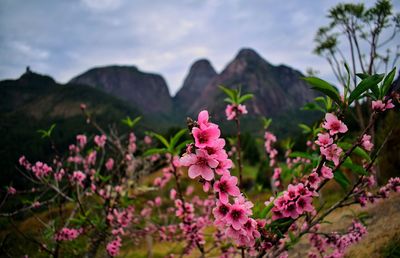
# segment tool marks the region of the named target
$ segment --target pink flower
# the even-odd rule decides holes
[[[330,113],[327,113],[325,117],[325,122],[322,127],[328,130],[329,130],[330,135],[333,135],[339,133],[343,133],[347,132],[348,129],[347,126],[334,115]]]
[[[318,133],[318,140],[315,141],[315,142],[317,145],[325,147],[332,144],[333,143],[333,139],[330,137],[329,133]]]
[[[170,199],[175,200],[177,193],[175,189],[171,189],[170,192]]]
[[[231,206],[230,210],[226,217],[226,222],[234,228],[232,229],[239,230],[240,230],[245,223],[246,223],[248,218],[246,215],[245,209],[242,204],[236,203],[232,205]]]
[[[144,143],[148,145],[150,145],[152,142],[152,138],[150,136],[146,135],[144,138]]]
[[[247,114],[248,112],[245,105],[239,104],[237,107],[238,110],[240,114]]]
[[[314,211],[314,207],[312,205],[312,197],[308,196],[301,196],[297,199],[296,203],[296,207],[297,213],[301,214],[305,212],[310,212]]]
[[[208,181],[212,180],[214,178],[214,174],[212,169],[214,169],[218,166],[218,162],[213,155],[209,155],[205,150],[198,149],[195,154],[187,154],[183,156],[180,160],[181,165],[185,166],[189,166],[188,174],[190,178],[194,179],[198,176],[200,176],[204,179]]]
[[[220,175],[230,174],[229,169],[231,169],[233,165],[233,164],[232,160],[228,159],[224,159],[226,160],[218,160],[219,164],[218,165],[215,169],[216,173]]]
[[[86,175],[81,171],[74,171],[72,176],[72,180],[79,184],[79,185],[83,187],[83,182],[86,178]]]
[[[113,168],[114,164],[114,160],[111,158],[109,158],[105,165],[107,170],[107,171],[111,171]]]
[[[34,163],[36,164],[32,167],[32,170],[36,177],[39,179],[46,176],[51,172],[52,172],[52,168],[50,167],[46,164],[38,161],[38,162]]]
[[[106,249],[109,255],[113,257],[117,256],[119,254],[120,248],[122,245],[122,241],[120,237],[117,237],[116,239],[107,244]]]
[[[213,123],[209,122],[209,114],[207,110],[204,110],[200,112],[198,116],[198,122],[200,129],[205,129],[210,127],[214,127],[218,128],[218,125],[217,125]]]
[[[333,177],[332,169],[326,166],[322,166],[321,171],[322,178],[323,176],[326,179],[332,179]]]
[[[82,148],[86,145],[87,141],[87,137],[84,135],[77,135],[76,138],[78,143],[81,148]]]
[[[55,240],[60,241],[70,241],[75,239],[82,233],[82,229],[76,229],[63,227],[55,236]]]
[[[10,186],[7,188],[7,193],[10,195],[15,195],[17,191],[16,190],[14,187]]]
[[[391,109],[395,107],[393,103],[392,104],[392,99],[389,99],[385,104],[385,109]]]
[[[371,141],[371,136],[366,134],[364,134],[361,141],[361,145],[365,150],[370,151],[371,151],[374,145]]]
[[[217,200],[216,205],[216,206],[213,210],[213,212],[215,219],[221,221],[219,220],[224,220],[228,213],[229,213],[231,206],[229,203],[223,203],[219,200]]]
[[[94,141],[95,143],[98,147],[103,148],[107,139],[106,135],[100,135],[102,136],[97,135],[94,137]]]
[[[195,141],[195,146],[199,148],[204,148],[208,146],[212,147],[214,143],[220,136],[220,130],[216,127],[209,127],[202,129],[195,127],[192,129],[192,133],[194,137]]]
[[[333,144],[327,147],[320,147],[320,149],[321,153],[325,156],[327,160],[333,161],[336,167],[339,163],[339,157],[343,150],[335,144]]]
[[[229,104],[228,104],[225,110],[225,115],[226,113],[227,120],[232,120],[236,117],[236,113],[233,105]]]
[[[315,172],[311,173],[308,177],[307,180],[310,186],[315,189],[318,188],[320,181],[321,181],[317,173]]]
[[[225,115],[226,113],[227,120],[232,120],[236,118],[236,117],[240,115],[247,114],[248,112],[245,105],[238,104],[240,105],[232,104],[228,104],[225,110]]]
[[[375,111],[385,111],[386,108],[385,105],[386,107],[385,103],[382,102],[382,100],[378,100],[376,101],[372,101],[372,109]]]
[[[224,204],[228,203],[229,198],[228,197],[229,195],[234,196],[238,196],[240,195],[240,191],[238,187],[237,186],[237,178],[234,176],[227,175],[223,175],[220,179],[220,180],[215,182],[214,187],[214,191],[218,193],[219,193],[219,197],[220,201]]]

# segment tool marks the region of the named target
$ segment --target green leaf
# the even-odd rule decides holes
[[[246,94],[242,96],[241,96],[238,101],[239,105],[240,104],[248,100],[253,98],[255,96],[252,94]]]
[[[394,79],[396,71],[396,66],[385,78],[383,84],[381,88],[381,94],[380,98],[383,98],[387,93]]]
[[[289,154],[289,157],[293,157],[294,158],[298,157],[305,158],[311,160],[315,159],[315,157],[305,152],[293,152]]]
[[[132,119],[128,116],[126,118],[121,120],[122,123],[126,125],[130,128],[132,128],[140,121],[142,117],[140,116],[136,117],[134,120],[130,120]]]
[[[344,189],[346,190],[347,188],[350,184],[350,182],[344,174],[340,171],[336,171],[334,174],[334,178],[337,183]]]
[[[353,153],[364,159],[368,161],[371,161],[371,159],[369,155],[365,150],[358,146],[353,150]],[[342,142],[338,144],[338,146],[345,150],[347,150],[351,148],[353,144],[345,142]]]
[[[303,133],[306,134],[311,132],[313,130],[308,126],[306,125],[301,123],[301,124],[298,125],[299,127],[303,129]]]
[[[267,129],[270,125],[272,122],[272,118],[268,118],[268,119],[263,117],[263,119],[262,117],[264,129]]]
[[[54,129],[56,125],[57,124],[52,124],[48,130],[46,130],[40,129],[36,131],[41,134],[41,138],[50,138],[53,130],[54,130]]]
[[[181,129],[180,131],[175,134],[172,138],[170,142],[170,149],[172,150],[180,139],[187,131],[187,129]]]
[[[349,105],[360,96],[365,92],[370,89],[372,90],[374,95],[378,98],[379,96],[379,91],[377,97],[376,94],[375,89],[373,89],[374,86],[377,87],[377,84],[383,79],[383,75],[382,74],[380,75],[376,74],[376,75],[369,76],[369,77],[362,80],[351,93],[349,97]]]
[[[369,75],[367,74],[361,73],[357,73],[356,76],[360,78],[362,80],[363,80],[369,77]]]
[[[329,83],[319,78],[315,77],[307,77],[302,79],[306,80],[305,81],[312,85],[312,89],[318,90],[328,96],[339,105],[341,105],[341,101],[340,98],[339,93],[336,88]]]
[[[144,156],[148,156],[156,154],[163,154],[167,152],[167,149],[163,148],[151,148],[153,149],[146,150],[143,154]]]
[[[233,102],[234,104],[235,102],[235,91],[225,87],[221,85],[219,87],[225,94],[229,96],[229,97]]]
[[[156,133],[152,133],[150,134],[157,138],[160,142],[162,142],[167,149],[169,148],[169,144],[167,140],[161,135]]]
[[[361,166],[352,162],[350,158],[347,158],[343,164],[343,167],[345,167],[351,170],[351,172],[353,172],[359,175],[368,175],[367,171]]]

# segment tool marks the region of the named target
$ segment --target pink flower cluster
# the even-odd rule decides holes
[[[209,116],[207,111],[201,111],[198,117],[197,126],[193,127],[192,132],[195,142],[195,154],[191,152],[191,148],[188,148],[189,153],[186,153],[180,160],[180,164],[189,167],[188,173],[190,178],[201,177],[207,191],[215,176],[214,172],[222,177],[214,181],[213,188],[218,197],[217,206],[213,209],[213,213],[216,220],[214,224],[227,236],[235,240],[237,244],[244,246],[253,246],[256,238],[260,236],[257,226],[257,222],[249,217],[252,213],[253,204],[242,196],[237,185],[238,179],[230,174],[229,170],[232,166],[232,161],[230,160],[224,148],[226,141],[220,138],[220,131],[217,125],[209,122]],[[229,196],[234,197],[234,202],[230,203]]]
[[[74,171],[71,178],[71,181],[76,182],[74,183],[81,185],[79,186],[83,187],[83,182],[86,178],[86,175],[81,171]]]
[[[311,252],[309,253],[309,257],[320,257],[322,256],[328,258],[340,258],[345,256],[345,251],[349,246],[358,242],[368,233],[364,225],[357,221],[353,221],[352,225],[348,229],[347,233],[341,234],[334,232],[327,235],[321,235],[314,233],[310,233],[310,242],[313,247],[318,251],[317,253]],[[314,229],[318,230],[319,226],[317,225]],[[326,253],[330,252],[330,254]]]
[[[122,245],[122,241],[120,237],[118,236],[112,241],[107,244],[106,249],[108,254],[112,257],[114,257],[118,255],[120,250],[120,248]]]
[[[82,229],[76,229],[63,227],[55,236],[55,240],[58,241],[70,241],[75,239],[82,233]]]
[[[11,186],[7,187],[7,194],[11,195],[15,195],[17,192],[15,188]]]
[[[348,131],[348,129],[346,125],[341,121],[333,114],[331,113],[327,113],[325,116],[325,121],[322,127],[328,130],[329,130],[330,135],[334,135],[340,133],[344,133]]]
[[[371,141],[371,137],[370,135],[364,134],[361,141],[361,146],[367,151],[371,151],[374,145]]]
[[[46,164],[42,162],[38,161],[38,163],[37,161],[33,167],[32,165],[32,171],[38,179],[42,178],[46,176],[48,176],[49,173],[52,172],[52,168],[50,167]]]
[[[281,196],[277,197],[274,202],[274,206],[272,209],[273,214],[272,219],[274,220],[282,218],[286,218],[290,217],[294,220],[306,212],[316,212],[312,204],[313,197],[316,193],[310,190],[301,183],[300,183],[296,185],[290,184],[285,192]]]
[[[380,100],[372,101],[372,108],[374,111],[381,112],[385,111],[389,109],[391,109],[395,107],[393,103],[392,104],[392,99],[387,99],[389,100],[383,100],[385,101]]]
[[[94,137],[94,141],[97,146],[101,148],[103,148],[106,142],[107,138],[107,136],[105,135],[100,135],[102,136],[97,135]]]
[[[122,241],[119,235],[125,235],[124,229],[128,227],[133,220],[134,206],[129,206],[129,207],[120,211],[115,208],[109,211],[106,218],[109,225],[113,228],[112,233],[115,238],[107,244],[106,249],[109,255],[113,257],[119,254],[120,247],[122,246]]]
[[[268,131],[266,131],[264,135],[265,143],[265,149],[268,155],[269,155],[270,161],[269,163],[271,167],[275,166],[278,152],[272,145],[277,141],[277,139],[275,135]]]
[[[234,104],[228,104],[225,110],[225,115],[226,113],[227,120],[231,120],[235,119],[239,116],[245,114],[249,113],[248,112],[245,105],[239,104],[240,105]]]
[[[344,133],[348,131],[347,126],[334,115],[328,112],[325,117],[325,121],[323,127],[330,133],[318,133],[318,139],[314,142],[320,146],[320,150],[321,154],[325,156],[328,161],[333,161],[336,167],[339,164],[340,156],[343,151],[340,147],[333,143],[335,141],[330,137],[340,133]]]

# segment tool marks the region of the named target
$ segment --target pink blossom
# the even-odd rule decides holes
[[[82,233],[82,229],[76,229],[63,227],[55,236],[55,240],[60,241],[70,241],[75,239]]]
[[[223,175],[220,179],[220,180],[215,182],[214,187],[214,191],[218,193],[220,201],[224,204],[228,203],[229,199],[228,198],[229,195],[234,196],[238,196],[240,195],[240,191],[238,187],[237,186],[237,178],[234,176],[227,175]]]
[[[341,121],[333,114],[331,113],[327,113],[325,116],[325,122],[322,127],[328,130],[329,130],[330,135],[334,135],[338,133],[344,133],[348,131],[348,129],[346,125]]]
[[[27,160],[25,156],[21,156],[19,159],[19,164],[24,167],[26,168],[24,169],[31,170],[31,165]]]
[[[72,176],[72,180],[79,184],[79,185],[83,187],[83,182],[86,178],[86,175],[81,171],[74,171]]]
[[[248,113],[245,105],[238,104],[240,105],[232,104],[228,104],[225,110],[225,115],[226,113],[227,120],[231,120],[236,119],[236,117],[240,115],[246,114]]]
[[[122,241],[120,237],[117,237],[117,238],[107,244],[106,249],[108,253],[111,257],[114,257],[118,255],[120,250],[120,248],[122,245]]]
[[[131,152],[131,154],[135,152],[136,152],[137,147],[136,142],[137,139],[134,133],[132,131],[129,135],[129,139],[128,150],[130,154]]]
[[[323,176],[326,179],[332,179],[333,177],[332,169],[326,166],[322,166],[321,171],[322,178]]]
[[[77,135],[76,138],[78,143],[81,148],[82,148],[86,145],[87,141],[87,137],[84,135]]]
[[[146,135],[144,138],[144,143],[148,145],[150,145],[152,142],[152,138],[150,136]]]
[[[385,111],[386,107],[385,103],[382,102],[382,100],[375,100],[377,101],[372,101],[372,109],[375,111]]]
[[[318,188],[320,181],[321,181],[318,174],[315,172],[312,173],[308,176],[307,181],[310,186],[315,189]]]
[[[97,135],[94,137],[94,141],[97,146],[101,148],[103,148],[105,144],[107,139],[106,135],[100,135],[102,136]]]
[[[232,206],[228,203],[222,203],[219,199],[218,201],[217,199],[216,206],[213,210],[213,212],[214,216],[217,221],[223,221],[229,212],[231,207]]]
[[[198,116],[198,121],[197,119],[200,129],[205,129],[211,127],[219,127],[216,124],[209,122],[209,114],[207,110],[204,110],[200,112]]]
[[[113,168],[114,164],[114,160],[111,158],[109,158],[106,163],[105,165],[107,170],[107,171],[111,171]]]
[[[297,199],[296,203],[296,207],[297,211],[298,214],[302,214],[304,212],[311,212],[315,209],[314,208],[312,205],[312,197],[308,196],[301,196]]]
[[[340,154],[341,154],[343,150],[335,144],[333,144],[327,147],[320,147],[321,154],[323,154],[326,158],[326,159],[334,162],[334,163],[336,167],[339,163]]]
[[[238,230],[240,230],[242,227],[247,221],[248,217],[246,216],[246,212],[244,206],[238,203],[234,203],[230,208],[229,212],[225,218],[226,222],[227,223],[233,227],[233,229]]]
[[[175,200],[177,193],[175,189],[171,189],[170,192],[170,198],[173,200]]]
[[[7,193],[10,195],[15,195],[17,191],[16,190],[14,187],[10,186],[8,187],[7,188]]]
[[[333,139],[330,137],[329,133],[318,133],[318,138],[315,142],[317,145],[325,147],[332,144],[333,143]]]
[[[40,179],[41,178],[47,176],[51,171],[52,173],[52,168],[50,167],[46,164],[38,161],[38,162],[34,163],[36,164],[32,167],[32,170],[36,177]]]
[[[188,174],[190,178],[194,179],[198,176],[200,176],[204,179],[209,181],[214,178],[214,174],[212,169],[216,168],[218,166],[218,162],[213,155],[209,155],[205,150],[198,149],[195,154],[186,154],[180,159],[180,163],[184,166],[189,166]]]
[[[370,151],[371,151],[374,145],[371,141],[371,136],[366,134],[364,134],[361,141],[361,145],[365,150]]]
[[[199,148],[204,148],[208,146],[212,147],[214,143],[220,136],[220,130],[216,127],[209,127],[202,129],[195,127],[192,129],[192,133],[194,137],[195,141],[195,146]]]

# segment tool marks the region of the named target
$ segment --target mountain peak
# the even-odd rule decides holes
[[[111,66],[99,67],[91,69],[80,75],[70,80],[70,83],[82,84],[98,88],[104,91],[120,98],[126,101],[131,102],[136,104],[138,109],[143,112],[168,113],[172,108],[172,103],[167,85],[163,77],[157,74],[142,72],[135,66],[127,66],[113,65]],[[153,97],[157,95],[157,99]]]
[[[22,74],[18,80],[19,80],[20,84],[26,85],[30,85],[47,86],[51,86],[57,83],[55,81],[52,77],[45,75],[39,74],[31,71],[29,65],[26,69],[26,72]]]
[[[213,67],[208,59],[199,59],[192,64],[190,68],[190,71],[204,70],[213,71],[215,74],[215,71]]]
[[[238,53],[235,59],[255,60],[261,60],[262,58],[256,51],[250,48],[242,48]]]
[[[215,70],[211,64],[207,59],[201,59],[196,61],[192,64],[181,88],[174,98],[175,102],[185,108],[189,107],[192,104],[191,97],[199,95],[204,89],[207,85],[217,74]]]

